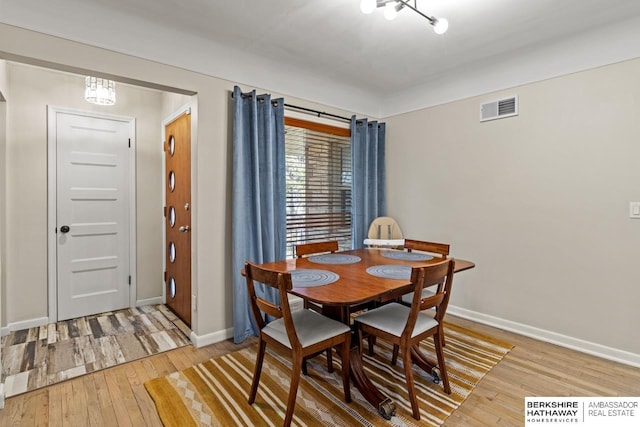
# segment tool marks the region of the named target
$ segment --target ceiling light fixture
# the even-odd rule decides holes
[[[370,14],[378,8],[384,8],[384,15],[387,20],[391,20],[395,18],[398,12],[405,7],[405,6],[427,19],[432,26],[435,33],[439,35],[444,34],[448,28],[448,21],[443,18],[436,18],[425,14],[417,9],[417,0],[413,0],[413,6],[409,0],[361,0],[360,7],[362,12],[366,14]]]
[[[116,101],[115,86],[115,82],[111,80],[87,76],[85,80],[85,100],[91,103],[102,105],[114,105]]]

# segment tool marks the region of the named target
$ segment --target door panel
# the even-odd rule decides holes
[[[60,112],[56,112],[56,201],[57,301],[58,321],[129,307],[130,302],[130,187],[130,162],[129,152],[130,124],[124,121]]]
[[[165,188],[166,196],[165,215],[166,287],[166,304],[182,320],[191,327],[191,154],[191,114],[185,113],[165,127],[165,151],[166,167]]]

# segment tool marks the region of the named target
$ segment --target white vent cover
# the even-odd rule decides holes
[[[516,95],[510,97],[481,104],[480,107],[480,122],[502,118],[510,117],[518,115],[518,97]]]

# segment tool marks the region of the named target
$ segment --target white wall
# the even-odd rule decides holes
[[[640,268],[640,220],[629,218],[629,201],[640,201],[640,59],[637,59],[405,114],[387,119],[387,159],[389,214],[397,218],[406,237],[450,242],[453,256],[476,261],[477,267],[456,277],[452,305],[482,316],[493,316],[508,325],[540,329],[605,352],[619,350],[640,364],[640,340],[636,329],[640,322]],[[479,103],[518,93],[520,116],[479,123]]]

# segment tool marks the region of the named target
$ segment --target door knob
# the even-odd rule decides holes
[[[190,227],[188,225],[186,226],[180,226],[178,230],[180,232],[188,232],[190,231]]]
[[[62,233],[66,233],[70,231],[70,227],[66,225],[62,226],[61,225],[60,232]]]

